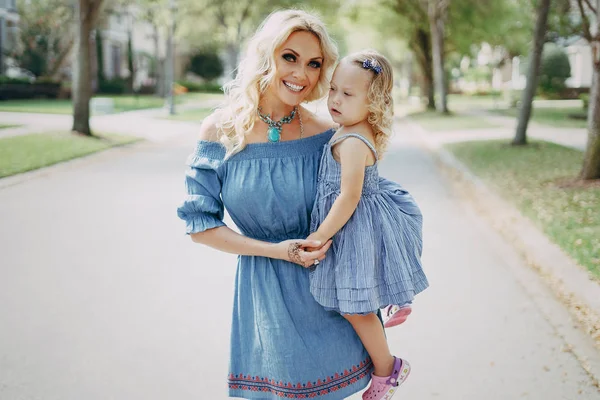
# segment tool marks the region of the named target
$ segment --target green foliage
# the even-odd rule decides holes
[[[223,64],[218,54],[215,51],[205,50],[197,53],[192,56],[187,70],[203,78],[207,81],[211,81],[223,75],[224,69]]]
[[[98,93],[107,94],[122,94],[127,91],[128,83],[128,78],[115,78],[113,79],[105,80],[99,82]]]
[[[565,82],[571,75],[570,65],[568,57],[564,49],[552,43],[549,43],[544,46],[541,63],[539,77],[539,88],[543,94],[550,95],[555,95],[565,88]]]
[[[589,94],[583,93],[585,94],[581,94],[579,97],[582,101],[584,110],[588,110],[589,104]]]
[[[73,20],[73,9],[61,0],[19,0],[16,5],[20,15],[18,41],[15,51],[10,55],[16,60],[20,67],[30,71],[37,76],[43,76],[51,72],[61,53],[68,48],[68,42],[71,37],[70,26]]]
[[[222,93],[221,85],[217,83],[210,82],[202,83],[181,80],[177,82],[178,84],[187,88],[189,92],[194,92],[215,93]]]
[[[238,48],[244,45],[245,41],[254,33],[261,22],[271,13],[277,10],[287,8],[299,8],[319,12],[323,15],[326,22],[334,23],[337,10],[340,6],[341,0],[330,0],[326,1],[312,0],[304,0],[300,6],[297,1],[289,0],[179,0],[177,4],[177,36],[181,38],[188,38],[201,47],[210,46],[215,46],[219,48],[234,47]],[[198,38],[203,38],[199,44]]]

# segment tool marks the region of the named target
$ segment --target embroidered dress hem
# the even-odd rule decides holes
[[[229,397],[236,397],[255,400],[288,399],[306,399],[317,398],[325,400],[342,400],[366,388],[370,380],[373,366],[368,359],[354,366],[351,369],[312,381],[300,383],[284,382],[261,377],[241,374],[237,375],[231,374],[228,379]]]

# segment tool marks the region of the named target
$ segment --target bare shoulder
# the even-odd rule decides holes
[[[200,127],[198,136],[198,140],[208,141],[212,141],[214,142],[218,141],[218,133],[217,124],[219,120],[219,115],[217,110],[204,119]]]
[[[330,129],[339,127],[332,120],[319,116],[312,112],[303,108],[302,118],[305,122],[305,128],[310,134],[306,136],[312,136],[317,134],[322,133]]]

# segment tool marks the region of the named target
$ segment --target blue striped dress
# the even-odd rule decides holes
[[[414,296],[428,287],[428,282],[421,265],[422,243],[422,214],[412,196],[398,184],[381,178],[378,173],[378,160],[374,165],[365,167],[365,177],[360,201],[351,218],[333,238],[333,244],[326,257],[318,266],[310,269],[310,290],[316,301],[328,310],[333,310],[343,314],[367,314],[391,304],[402,305],[412,302]],[[325,144],[320,164],[316,196],[311,217],[311,232],[315,232],[327,215],[340,193],[341,181],[341,165],[334,159],[331,149],[336,143],[351,137],[361,140],[372,150],[377,161],[377,151],[367,139],[357,134],[345,134]]]

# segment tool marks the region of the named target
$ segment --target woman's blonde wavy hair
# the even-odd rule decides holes
[[[384,154],[392,133],[392,127],[394,112],[393,98],[392,94],[393,86],[393,70],[391,64],[385,57],[375,50],[368,49],[357,52],[344,57],[343,61],[347,61],[357,65],[361,68],[366,60],[370,60],[373,65],[381,68],[381,72],[377,73],[371,70],[373,76],[368,88],[367,96],[369,105],[368,123],[372,126],[374,132],[375,144],[376,149],[380,156]]]
[[[275,75],[275,52],[288,38],[293,33],[299,31],[306,31],[314,34],[319,40],[323,57],[319,79],[313,91],[309,93],[305,101],[312,101],[322,98],[328,92],[330,75],[338,57],[337,48],[328,34],[324,24],[318,17],[301,10],[285,10],[272,13],[261,25],[249,42],[245,57],[239,63],[236,78],[224,86],[224,90],[226,97],[225,105],[217,109],[219,117],[217,124],[219,141],[226,147],[226,158],[242,150],[246,145],[246,133],[253,129],[261,96],[267,90]]]

